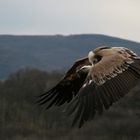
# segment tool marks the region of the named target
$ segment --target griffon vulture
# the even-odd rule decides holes
[[[86,121],[92,120],[96,113],[96,112],[100,114],[102,113],[104,109],[108,109],[111,105],[117,101],[126,94],[134,87],[140,78],[140,58],[134,52],[129,49],[122,47],[99,47],[89,52],[88,57],[86,57],[76,61],[73,65],[58,84],[47,92],[39,96],[38,101],[40,105],[44,105],[47,109],[53,106],[59,106],[65,103],[69,103],[67,110],[69,115],[74,114],[73,126],[74,126],[77,122],[80,128]]]

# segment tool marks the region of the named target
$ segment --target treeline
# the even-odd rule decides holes
[[[70,127],[71,122],[72,118],[65,115],[63,112],[65,105],[60,108],[55,107],[47,111],[36,104],[37,96],[46,91],[56,84],[60,80],[63,75],[63,72],[57,72],[57,71],[50,73],[42,71],[35,69],[24,69],[17,72],[9,76],[9,78],[3,81],[0,81],[0,140],[50,140],[87,140],[85,139],[92,140],[136,140],[140,139],[140,83],[126,96],[117,103],[112,106],[109,110],[104,112],[103,116],[96,116],[94,120],[85,124],[83,128],[79,129]]]

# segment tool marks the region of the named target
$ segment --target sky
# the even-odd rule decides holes
[[[128,39],[135,41],[140,42],[140,0],[0,0],[0,34],[28,35],[49,35],[60,34],[64,35],[75,34],[102,34]]]

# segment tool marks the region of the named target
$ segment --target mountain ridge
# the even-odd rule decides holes
[[[48,71],[57,70],[64,70],[70,66],[76,59],[83,57],[87,55],[89,51],[99,46],[118,46],[127,47],[131,49],[137,53],[140,54],[140,43],[134,41],[130,41],[125,39],[121,39],[121,38],[97,34],[81,34],[77,35],[25,35],[0,35],[0,66],[1,70],[0,73],[0,77],[1,79],[6,78],[9,74],[14,72],[18,70],[18,69],[29,68],[35,68]]]

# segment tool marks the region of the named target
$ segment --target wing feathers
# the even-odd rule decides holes
[[[39,96],[39,100],[37,102],[41,105],[45,105],[47,109],[53,106],[59,106],[65,103],[65,102],[70,103],[67,109],[69,115],[73,114],[75,116],[72,125],[78,124],[79,128],[87,121],[92,120],[96,113],[96,112],[101,115],[104,109],[109,109],[110,106],[128,93],[130,89],[134,87],[140,78],[140,58],[134,53],[128,49],[119,47],[121,48],[113,47],[115,48],[105,48],[107,49],[101,48],[97,49],[94,53],[93,60],[96,55],[102,58],[94,65],[89,64],[88,58],[84,58],[77,61],[74,64],[68,71],[64,77],[55,87],[51,89],[47,92]],[[85,71],[81,69],[86,67],[86,66],[91,67]],[[74,95],[76,97],[73,99]]]
[[[95,90],[95,94],[96,92],[95,96],[94,100],[95,99],[94,101],[96,105],[95,108],[97,112],[98,110],[98,114],[102,114],[103,112],[103,103],[100,97],[100,95],[96,89]]]
[[[36,102],[40,103],[38,104],[41,105],[45,103],[51,99],[52,99],[52,96],[53,98],[56,94],[55,88],[46,93],[46,95],[42,94],[44,95],[40,96],[39,100]]]
[[[75,115],[74,114],[74,119],[72,125],[73,126],[76,124],[80,117],[81,116],[83,115],[80,115],[84,112],[84,108],[83,104],[82,106],[83,102],[79,102],[79,104],[77,100],[76,103],[78,103],[77,109],[78,108]],[[72,112],[73,108],[72,110],[70,109],[71,114]]]
[[[90,84],[86,84],[79,92],[77,98],[74,102],[76,102],[80,104],[78,107],[79,108],[77,112],[76,110],[76,117],[73,122],[73,126],[76,122],[77,123],[80,128],[84,123],[86,121],[93,119],[93,118],[97,111],[98,112],[101,114],[103,111],[103,105],[105,109],[108,109],[111,105],[117,101],[126,94],[128,93],[131,88],[135,86],[140,77],[140,75],[137,70],[137,68],[133,68],[130,63],[128,68],[122,73],[117,74],[117,76],[106,81],[104,84],[100,85],[96,85],[96,83],[92,82]],[[71,106],[72,108],[72,104],[73,104],[72,102]],[[71,111],[71,108],[70,109]],[[72,111],[71,112],[72,114]]]
[[[88,64],[88,59],[86,58],[79,60],[76,62],[75,63],[66,74],[65,76],[55,87],[51,89],[47,92],[39,96],[39,98],[37,102],[40,105],[44,105],[44,103],[46,107],[45,108],[47,109],[53,106],[53,105],[58,106],[59,106],[65,103],[65,102],[69,103],[72,99],[78,92],[79,90],[82,86],[85,80],[88,73],[88,69],[87,71],[83,71],[79,69],[84,65]]]

